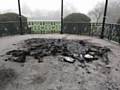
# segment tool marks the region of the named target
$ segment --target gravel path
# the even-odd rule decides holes
[[[85,36],[70,35],[62,34],[64,35],[56,34],[47,34],[43,35],[37,34],[36,35],[32,35],[14,36],[4,37],[0,38],[0,67],[3,68],[10,68],[14,70],[15,70],[17,77],[16,79],[9,83],[4,86],[6,87],[1,89],[1,87],[0,86],[0,90],[120,90],[120,45],[116,43],[107,41],[108,40],[102,40],[98,38]],[[96,61],[92,63],[88,63],[87,66],[87,68],[81,68],[79,62],[74,62],[76,63],[72,64],[65,62],[60,62],[58,59],[58,57],[49,56],[44,58],[44,62],[42,63],[38,63],[35,59],[31,57],[27,57],[27,63],[23,64],[12,62],[6,62],[3,60],[1,59],[4,59],[3,56],[6,52],[10,50],[19,49],[23,40],[32,39],[30,38],[34,38],[63,39],[81,40],[85,40],[96,45],[103,46],[105,46],[111,49],[113,51],[109,54],[110,64],[108,65],[104,65],[104,63],[100,62],[103,60]],[[1,74],[0,76],[1,78]],[[1,80],[0,82],[1,84]]]

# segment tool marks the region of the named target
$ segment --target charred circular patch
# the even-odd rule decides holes
[[[70,40],[54,39],[45,39],[36,38],[32,39],[29,39],[24,41],[24,50],[22,47],[21,50],[13,50],[6,53],[7,55],[12,56],[9,58],[5,60],[8,61],[13,61],[21,63],[25,63],[26,61],[26,56],[31,56],[38,60],[39,63],[43,62],[42,58],[46,57],[47,56],[56,56],[61,55],[64,60],[65,61],[70,63],[74,63],[77,59],[80,63],[88,62],[87,63],[91,62],[95,60],[99,60],[99,58],[101,58],[105,57],[106,64],[110,62],[109,61],[107,53],[111,51],[109,48],[105,47],[103,47],[88,43],[87,41],[81,40],[73,41],[75,40]]]

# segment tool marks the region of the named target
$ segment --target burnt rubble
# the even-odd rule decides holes
[[[83,63],[88,62],[86,63],[93,62],[95,60],[99,60],[99,58],[104,58],[102,57],[106,58],[106,64],[110,63],[109,62],[108,55],[106,54],[112,50],[108,49],[110,48],[104,47],[93,45],[83,40],[76,40],[78,41],[71,40],[55,39],[45,39],[35,38],[33,39],[29,39],[24,41],[24,46],[22,47],[25,47],[20,49],[22,50],[13,50],[6,53],[6,55],[10,56],[4,61],[12,61],[20,63],[24,63],[26,62],[26,58],[27,56],[31,56],[38,60],[39,63],[43,62],[43,58],[47,56],[56,56],[61,55],[64,61],[66,62],[73,63],[77,60],[81,63]]]
[[[15,62],[24,63],[25,63],[26,59],[26,56],[29,55],[29,52],[22,50],[14,50],[10,51],[5,54],[10,55],[11,55],[11,57],[7,59],[6,60],[6,61],[10,60]]]

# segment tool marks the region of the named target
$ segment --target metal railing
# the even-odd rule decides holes
[[[100,37],[102,30],[102,23],[71,23],[68,22],[64,23],[64,28],[63,32],[65,33],[74,34],[84,35],[95,36]],[[104,37],[108,39],[108,40],[112,40],[120,43],[120,25],[118,24],[105,24],[105,26]]]
[[[61,29],[61,25],[60,21],[29,21],[28,24],[29,28],[31,28],[31,33],[36,34],[42,34],[55,33],[60,33]]]
[[[23,28],[22,26],[24,33],[25,34],[29,33],[36,34],[43,34],[56,33],[60,33],[61,31],[61,22],[59,21],[30,21],[26,22],[23,22]],[[102,28],[102,23],[80,23],[64,22],[63,25],[63,33],[73,34],[86,35],[100,37]],[[19,21],[11,21],[7,22],[0,22],[0,36],[10,35],[14,35],[22,33],[21,32],[19,27],[20,27]],[[104,37],[108,39],[108,40],[112,40],[120,43],[120,25],[118,24],[105,24],[105,28]]]
[[[3,21],[5,22],[0,22],[0,36],[14,35],[22,33],[21,32],[20,25],[19,21]],[[30,33],[29,29],[30,30],[28,27],[27,22],[22,22],[23,28],[22,26],[23,32],[24,34],[29,33]]]

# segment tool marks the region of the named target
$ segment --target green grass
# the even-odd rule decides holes
[[[47,21],[42,21],[36,22],[38,21],[32,21],[34,22],[30,22],[27,24],[31,27],[32,33],[39,34],[39,33],[43,34],[52,33],[59,33],[60,32],[60,28],[61,26],[60,22],[54,21],[51,22]]]

